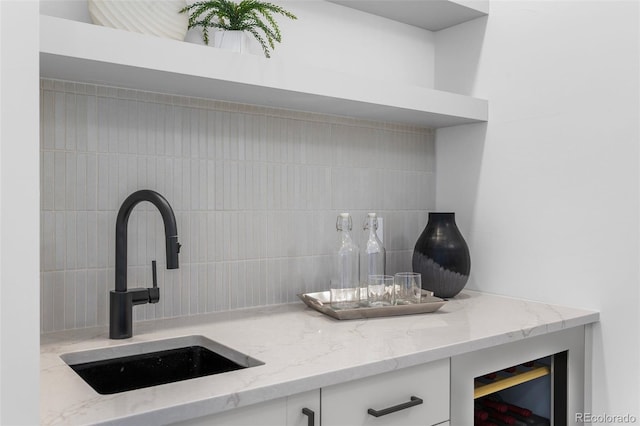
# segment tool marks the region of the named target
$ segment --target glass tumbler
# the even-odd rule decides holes
[[[400,272],[395,274],[394,278],[395,296],[395,303],[396,305],[420,303],[421,298],[421,274],[412,272]]]
[[[367,285],[367,295],[368,305],[372,307],[391,306],[394,301],[394,277],[387,275],[369,275]]]

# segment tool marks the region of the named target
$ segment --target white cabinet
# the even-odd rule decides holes
[[[442,360],[328,387],[322,389],[322,426],[355,426],[366,425],[385,426],[434,425],[449,421],[449,406],[450,374],[449,359]]]
[[[287,397],[235,409],[217,414],[202,417],[175,424],[181,426],[204,426],[208,425],[225,426],[306,426],[311,425],[320,426],[320,390],[315,390]],[[309,418],[310,414],[314,416],[314,422],[310,423]],[[308,415],[303,413],[303,409],[310,410]]]
[[[449,358],[332,386],[291,396],[177,423],[181,426],[200,426],[211,425],[234,426],[358,426],[362,425],[389,426],[409,426],[448,425],[449,413],[450,373],[450,363]]]

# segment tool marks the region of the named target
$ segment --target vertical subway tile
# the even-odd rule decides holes
[[[137,114],[136,133],[135,138],[137,146],[137,153],[140,155],[146,155],[149,153],[148,142],[148,104],[144,102],[137,101],[134,105],[137,110]]]
[[[228,270],[227,272],[228,264],[226,263],[218,263],[216,267],[215,274],[215,284],[216,282],[215,291],[215,312],[223,311],[229,309],[228,296],[228,284],[227,280],[228,276]]]
[[[173,143],[172,145],[173,151],[173,157],[177,158],[181,156],[182,152],[182,123],[183,113],[181,107],[175,106],[173,110],[172,116],[174,125],[173,126],[173,135],[172,139]]]
[[[66,206],[66,186],[65,182],[66,174],[66,157],[64,152],[54,152],[54,210],[63,210]]]
[[[97,326],[97,305],[98,307],[97,298],[97,271],[94,269],[88,269],[86,272],[87,276],[86,283],[87,292],[86,290],[86,314],[85,318],[87,327],[92,327]]]
[[[77,213],[74,211],[65,212],[65,228],[66,244],[65,248],[66,258],[66,269],[75,269],[76,267],[77,254],[76,225],[76,217]]]
[[[120,172],[118,155],[114,154],[110,154],[108,157],[108,173],[109,177],[108,184],[108,196],[107,209],[114,209],[119,207],[121,199],[119,189],[120,191],[119,182],[120,178],[119,173]]]
[[[207,267],[205,263],[201,263],[196,265],[198,278],[198,289],[197,312],[200,313],[207,313],[207,304],[208,296],[207,292],[208,288],[207,283]]]
[[[150,103],[145,110],[147,115],[146,125],[147,129],[147,150],[145,153],[146,155],[153,156],[157,155],[158,149],[158,137],[159,129],[158,127],[160,123],[158,121],[158,103]]]
[[[57,91],[54,95],[54,122],[55,126],[54,131],[54,148],[57,150],[64,150],[66,145],[66,110],[65,101],[66,95]]]
[[[41,217],[42,217],[41,232],[41,265],[42,271],[51,271],[55,270],[56,264],[55,252],[56,248],[55,244],[56,234],[56,226],[55,213],[51,211],[43,211]]]
[[[208,246],[207,241],[207,216],[206,212],[194,212],[195,220],[193,226],[198,232],[198,238],[196,243],[198,244],[198,255],[196,261],[199,263],[203,263],[207,261],[207,250]]]
[[[138,102],[131,100],[123,101],[123,109],[126,113],[126,116],[122,118],[123,122],[127,124],[121,129],[120,142],[121,143],[120,150],[121,153],[125,153],[134,154],[138,153],[138,131],[139,113]]]
[[[87,311],[87,271],[84,270],[74,272],[76,284],[75,301],[75,321],[74,328],[82,328],[86,327]]]
[[[227,247],[225,244],[225,231],[224,212],[215,212],[215,261],[220,262],[224,260],[227,255],[226,253]]]
[[[55,270],[64,270],[66,262],[66,245],[65,212],[55,212]]]
[[[108,320],[107,313],[109,298],[108,294],[111,288],[108,284],[108,279],[109,277],[108,270],[104,269],[98,269],[96,272],[96,298],[97,302],[96,311],[96,320],[98,325],[106,325]]]
[[[231,252],[231,247],[232,239],[234,236],[231,227],[231,213],[225,211],[222,214],[222,219],[223,221],[221,229],[223,234],[220,236],[222,241],[221,252],[224,260],[229,260],[233,259]]]
[[[77,153],[76,164],[75,187],[70,189],[75,192],[76,208],[78,210],[87,210],[87,167],[88,161],[86,153]]]
[[[103,211],[112,208],[109,202],[109,157],[105,154],[99,154],[97,157],[97,209]]]
[[[87,241],[88,229],[88,222],[87,218],[88,216],[86,211],[78,211],[76,214],[76,267],[79,269],[86,269],[88,266],[87,249],[88,239]]]
[[[107,242],[109,238],[114,238],[115,234],[110,231],[114,229],[109,221],[110,216],[108,212],[101,212],[97,212],[97,266],[101,268],[106,268],[109,264],[109,252],[108,254],[109,245]]]
[[[189,313],[193,315],[198,313],[198,307],[199,309],[198,300],[200,298],[199,289],[199,281],[198,268],[196,264],[192,264],[188,267],[189,271],[190,280],[189,284],[190,290],[189,309]]]
[[[237,165],[237,210],[247,210],[246,185],[246,164],[243,162],[238,162]]]
[[[181,147],[182,149],[180,155],[183,158],[189,158],[191,155],[191,116],[191,108],[182,108],[181,111],[182,116],[181,119]]]
[[[216,184],[215,180],[216,176],[216,170],[215,161],[209,159],[206,164],[206,185],[205,183],[207,201],[206,206],[206,210],[214,210],[216,205],[216,199],[215,201],[216,191]]]
[[[206,238],[204,239],[206,244],[206,262],[210,263],[216,261],[216,246],[215,241],[218,236],[216,232],[215,222],[215,218],[216,214],[214,211],[207,211],[204,215],[206,218]]]
[[[96,148],[97,152],[104,153],[109,152],[109,132],[108,113],[107,115],[108,107],[107,100],[99,96],[96,100],[96,131],[97,129]]]
[[[229,309],[237,309],[242,306],[240,302],[242,295],[242,286],[238,279],[238,272],[239,262],[228,262],[228,274],[227,281],[229,285]]]
[[[181,292],[180,297],[181,303],[181,307],[180,307],[182,315],[189,315],[191,311],[190,310],[191,295],[190,292],[191,289],[190,268],[186,267],[187,268],[180,268],[180,280],[181,284],[180,286]]]
[[[223,210],[225,207],[225,199],[224,201],[226,190],[225,192],[224,163],[222,160],[216,160],[215,163],[215,210]]]
[[[174,148],[175,120],[175,107],[172,105],[164,105],[163,113],[164,129],[164,148],[159,154],[168,157],[173,157],[175,154]]]
[[[41,117],[42,135],[41,147],[44,149],[55,149],[55,133],[56,129],[55,108],[55,94],[50,91],[44,91],[42,97],[42,113]]]
[[[191,203],[192,192],[190,183],[191,181],[191,173],[190,168],[191,160],[186,158],[181,161],[181,174],[175,177],[180,180],[182,184],[181,189],[182,205],[181,207],[186,210],[190,209]]]
[[[53,210],[55,203],[55,167],[54,152],[50,151],[44,151],[42,154],[41,166],[42,183],[41,189],[42,193],[41,198],[41,210]]]
[[[247,261],[242,261],[237,263],[237,273],[234,282],[234,287],[237,287],[237,308],[244,308],[251,305],[248,304],[248,300],[250,297],[248,289],[247,277],[246,270]]]
[[[76,154],[73,152],[67,152],[65,155],[65,175],[64,179],[65,193],[65,209],[70,210],[76,210]]]
[[[63,276],[64,282],[64,329],[71,329],[76,328],[76,280],[75,271],[66,271]]]
[[[66,109],[65,114],[65,149],[69,151],[76,150],[76,95],[71,93],[67,93],[65,97],[65,105]]]
[[[107,120],[106,122],[108,143],[107,141],[108,152],[114,154],[118,152],[119,144],[119,135],[122,127],[119,121],[120,118],[119,113],[119,100],[110,97],[106,99],[106,116]]]
[[[216,309],[216,289],[217,285],[216,276],[216,269],[218,264],[210,262],[206,266],[207,273],[206,286],[207,297],[206,300],[206,312],[214,312]]]
[[[205,119],[206,121],[206,130],[202,130],[206,133],[204,134],[207,152],[206,158],[209,160],[214,160],[216,157],[216,142],[215,138],[216,132],[215,125],[216,127],[216,112],[211,110],[207,110]]]
[[[94,211],[88,211],[86,214],[86,263],[88,268],[96,268],[98,265],[98,244],[100,244],[98,238],[98,214]]]
[[[55,309],[54,302],[55,298],[54,294],[55,290],[55,273],[51,272],[46,272],[40,275],[42,280],[41,287],[41,329],[42,332],[50,332],[54,331],[54,325]]]
[[[190,163],[189,168],[190,174],[189,179],[190,183],[188,185],[191,191],[191,202],[189,206],[190,210],[199,210],[201,205],[200,190],[200,173],[199,169],[200,163],[197,159],[193,159],[188,163]]]
[[[88,210],[97,210],[98,190],[98,165],[96,153],[89,153],[84,157],[86,162],[85,167],[85,208]]]
[[[171,316],[179,316],[184,314],[182,310],[182,288],[181,290],[182,282],[182,277],[181,272],[178,268],[177,270],[166,271],[165,283],[169,284],[167,287],[171,288],[171,298],[172,302],[171,307]]]
[[[198,172],[197,177],[198,187],[199,191],[197,195],[198,201],[198,210],[206,210],[207,208],[208,195],[207,186],[207,160],[203,159],[197,160],[198,168]]]
[[[64,330],[65,326],[65,288],[64,271],[57,271],[52,274],[53,276],[53,326],[52,331]]]
[[[76,150],[79,152],[86,152],[88,148],[88,120],[87,116],[88,112],[87,103],[87,96],[83,95],[76,95],[76,107],[75,114],[76,118],[75,122],[76,130]]]
[[[87,123],[87,152],[97,152],[98,148],[98,129],[97,106],[97,98],[94,96],[88,96],[86,105],[87,111],[86,117]]]

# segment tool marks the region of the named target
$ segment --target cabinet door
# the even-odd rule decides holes
[[[322,412],[322,426],[418,426],[435,425],[449,420],[449,396],[450,386],[449,359],[446,359],[422,365],[403,369],[367,378],[324,388],[321,390]],[[377,417],[370,413],[370,408],[375,413],[381,415]],[[384,411],[391,411],[388,415]]]
[[[287,417],[286,426],[320,426],[320,390],[316,390],[312,391],[290,396],[287,399]]]
[[[320,426],[320,390],[315,390],[287,397],[230,410],[222,413],[205,416],[175,424],[181,426],[205,426],[209,425],[222,426],[309,426]],[[314,414],[314,423],[309,423],[309,416],[303,413],[303,407]]]

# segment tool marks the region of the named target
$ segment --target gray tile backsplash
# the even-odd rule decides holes
[[[342,210],[353,214],[355,235],[364,239],[361,226],[367,211],[377,211],[384,219],[384,238],[389,272],[410,269],[413,246],[435,204],[435,157],[433,131],[400,125],[281,110],[69,82],[41,80],[41,330],[45,332],[107,324],[108,292],[114,285],[114,239],[116,211],[129,193],[145,188],[156,190],[167,198],[176,214],[182,247],[179,270],[165,270],[163,227],[158,212],[147,202],[136,207],[129,222],[129,286],[149,286],[151,282],[151,260],[157,259],[160,303],[134,307],[135,320],[180,316],[296,301],[296,293],[327,289],[331,252],[336,242],[335,217]]]

